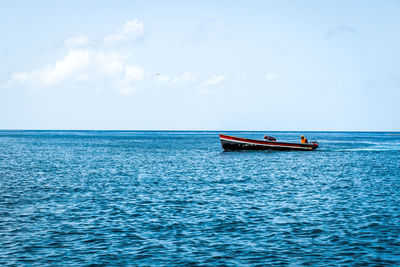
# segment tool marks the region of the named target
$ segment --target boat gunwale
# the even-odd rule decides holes
[[[318,144],[312,143],[304,143],[306,144],[296,143],[284,142],[270,141],[258,140],[254,139],[244,138],[220,134],[220,139],[222,139],[228,141],[235,141],[248,143],[252,144],[265,145],[273,147],[291,147],[307,149],[313,149],[318,148]]]

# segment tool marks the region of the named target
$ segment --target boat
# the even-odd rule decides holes
[[[220,134],[219,136],[221,141],[222,147],[225,151],[250,150],[286,150],[309,151],[315,150],[319,147],[318,142],[312,141],[309,143],[296,143],[276,141],[275,137],[265,136],[265,140],[257,140],[232,136]]]

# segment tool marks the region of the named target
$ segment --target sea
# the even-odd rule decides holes
[[[0,266],[7,266],[200,266],[304,266],[346,266],[351,265],[400,266],[400,133],[390,132],[267,132],[152,131],[20,131],[0,131]],[[283,141],[300,141],[300,134],[319,142],[320,148],[315,151],[273,151],[223,152],[219,139],[219,133],[262,140],[265,133]]]

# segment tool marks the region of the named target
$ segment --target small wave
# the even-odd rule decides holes
[[[352,148],[344,149],[336,150],[340,152],[353,151],[400,151],[400,147],[395,147],[397,148]]]

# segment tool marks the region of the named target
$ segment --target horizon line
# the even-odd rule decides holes
[[[371,132],[382,133],[389,132],[400,133],[400,130],[341,130],[198,130],[200,129],[194,130],[189,130],[167,129],[148,130],[144,129],[137,130],[129,129],[0,129],[0,131],[52,131],[56,132],[73,131],[79,132],[78,131],[84,132],[82,131],[115,132]]]

